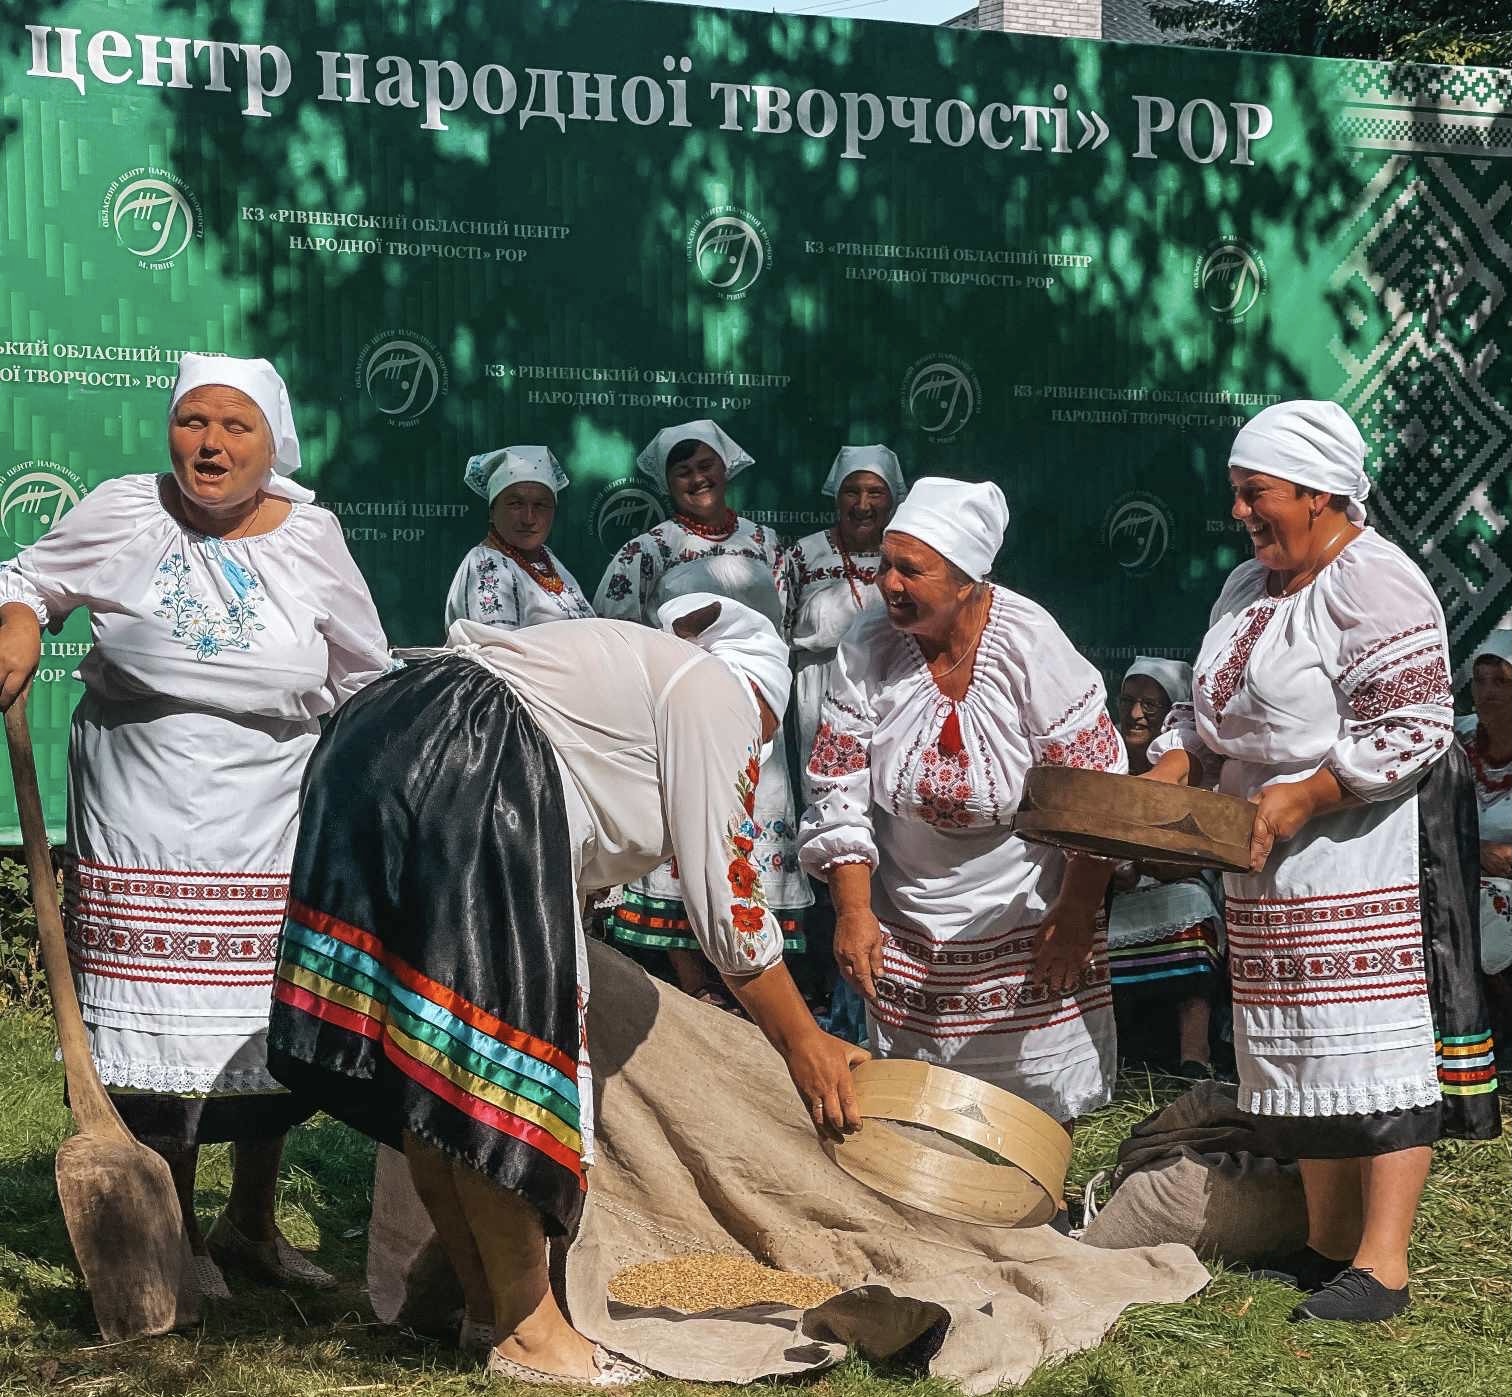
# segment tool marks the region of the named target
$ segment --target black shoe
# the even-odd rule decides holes
[[[1177,1078],[1194,1081],[1213,1080],[1216,1075],[1211,1063],[1204,1063],[1193,1060],[1184,1060],[1178,1066],[1174,1074]]]
[[[1047,1225],[1054,1231],[1061,1235],[1069,1237],[1072,1231],[1072,1227],[1069,1208],[1063,1207],[1058,1209],[1054,1217]]]
[[[1285,1255],[1263,1259],[1250,1268],[1250,1275],[1256,1278],[1279,1281],[1311,1294],[1319,1291],[1328,1285],[1341,1273],[1350,1268],[1347,1261],[1328,1258],[1309,1246],[1303,1247]]]
[[[1410,1305],[1410,1288],[1404,1285],[1401,1289],[1388,1289],[1376,1280],[1369,1269],[1350,1266],[1338,1274],[1334,1279],[1292,1311],[1290,1318],[1293,1322],[1313,1320],[1330,1320],[1354,1323],[1384,1322],[1401,1315]]]

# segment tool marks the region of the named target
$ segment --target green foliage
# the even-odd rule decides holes
[[[1181,42],[1199,46],[1329,56],[1459,65],[1512,66],[1512,4],[1507,0],[1168,0],[1148,6],[1158,29],[1187,31]]]
[[[24,863],[9,857],[0,857],[0,1010],[9,1006],[35,1007],[45,1003],[45,980],[37,949],[35,915],[32,907],[29,880]]]

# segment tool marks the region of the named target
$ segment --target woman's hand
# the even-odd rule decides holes
[[[801,1036],[784,1054],[790,1076],[820,1138],[838,1140],[861,1129],[862,1122],[852,1080],[852,1070],[871,1056],[866,1050],[815,1028],[812,1033]]]
[[[1036,934],[1034,958],[1029,979],[1063,996],[1072,993],[1092,958],[1095,938],[1095,914],[1093,910],[1065,904],[1059,898],[1047,911]]]
[[[30,681],[40,661],[41,634],[37,617],[30,607],[21,603],[9,603],[0,608],[0,712],[8,710]]]
[[[1263,788],[1253,800],[1257,807],[1250,851],[1250,871],[1257,874],[1263,869],[1276,843],[1293,839],[1308,822],[1320,815],[1358,803],[1332,772],[1325,766],[1306,779],[1294,782],[1277,782]]]
[[[881,977],[883,939],[880,924],[868,907],[839,912],[836,919],[833,944],[835,958],[842,977],[869,1001],[876,1002],[876,980]]]
[[[1091,961],[1095,942],[1096,919],[1115,865],[1108,860],[1076,854],[1068,856],[1060,890],[1037,930],[1034,959],[1027,979],[1064,996],[1073,992]]]
[[[1498,878],[1512,878],[1512,844],[1481,842],[1480,847],[1481,870],[1485,876]]]

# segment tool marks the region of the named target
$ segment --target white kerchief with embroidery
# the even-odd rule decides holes
[[[1434,1033],[1424,968],[1415,783],[1454,740],[1447,635],[1440,605],[1422,573],[1402,551],[1367,528],[1305,587],[1291,596],[1269,597],[1266,568],[1249,560],[1231,574],[1215,607],[1196,663],[1193,704],[1179,706],[1150,750],[1152,762],[1175,744],[1223,757],[1219,789],[1248,799],[1272,782],[1302,780],[1326,765],[1362,803],[1318,819],[1278,850],[1260,876],[1224,875],[1241,1106],[1249,1112],[1290,1116],[1332,1116],[1428,1106],[1440,1100]]]
[[[265,1062],[266,1023],[297,822],[299,783],[323,715],[391,665],[371,597],[333,515],[308,503],[293,503],[287,520],[267,534],[221,541],[189,530],[165,510],[160,492],[177,489],[170,477],[135,474],[98,485],[40,541],[0,568],[0,601],[30,604],[44,626],[83,606],[90,611],[93,647],[78,669],[86,691],[74,714],[70,747],[65,919],[79,996],[100,1074],[107,1085],[173,1093],[226,1093],[276,1089]]]
[[[1037,929],[1058,890],[1065,861],[1056,850],[1024,843],[1009,830],[1031,765],[1046,764],[1125,772],[1126,751],[1107,713],[1103,681],[1042,606],[996,585],[966,694],[957,703],[941,694],[914,639],[892,627],[884,613],[863,612],[841,643],[808,766],[813,801],[801,827],[803,865],[817,877],[841,862],[865,862],[873,866],[873,907],[885,929],[884,962],[877,1005],[868,1009],[874,1045],[882,1055],[934,1061],[1003,1086],[1064,1121],[1108,1102],[1114,1081],[1116,1050],[1105,939],[1100,932],[1093,961],[1072,994],[1062,997],[1026,983]]]

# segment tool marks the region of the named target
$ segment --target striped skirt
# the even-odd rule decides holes
[[[269,1031],[269,1065],[274,1075],[313,1105],[383,1143],[399,1147],[407,1131],[533,1203],[550,1233],[570,1232],[580,1213],[584,1183],[578,1070],[581,1044],[574,939],[574,889],[567,822],[554,753],[507,685],[470,659],[449,655],[428,659],[380,679],[347,703],[329,724],[309,764]]]

